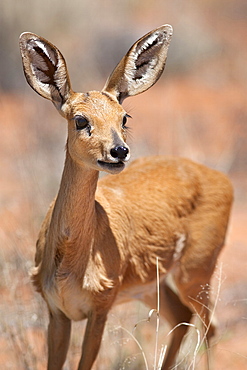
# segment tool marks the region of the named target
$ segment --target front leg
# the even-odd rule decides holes
[[[54,313],[50,311],[50,320],[48,330],[48,365],[47,370],[61,370],[65,361],[69,345],[71,328],[71,320],[66,317],[61,311]]]
[[[89,316],[88,315],[88,320],[82,348],[82,354],[79,365],[78,370],[89,370],[91,369],[99,351],[100,346],[106,321],[108,311],[106,312],[91,312]]]

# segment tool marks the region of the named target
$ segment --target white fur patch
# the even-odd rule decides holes
[[[181,256],[183,250],[185,246],[186,239],[186,235],[184,234],[180,234],[179,233],[178,238],[176,242],[175,249],[173,257],[174,261],[180,260],[179,259]]]
[[[149,48],[158,37],[159,35],[159,33],[153,33],[155,34],[151,34],[147,41],[146,41],[137,53],[137,56],[138,56],[145,50]],[[135,58],[137,59],[137,57]]]
[[[54,62],[52,61],[50,56],[45,45],[41,42],[39,40],[35,40],[36,43],[39,48],[43,50],[43,51],[49,59],[54,66]]]

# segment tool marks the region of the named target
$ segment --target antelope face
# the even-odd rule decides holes
[[[68,121],[68,150],[72,158],[79,164],[85,164],[94,169],[101,170],[114,174],[122,171],[130,157],[128,145],[126,143],[127,130],[126,125],[128,115],[116,99],[106,92],[92,91],[84,94],[80,93],[74,93],[62,107],[62,113]]]

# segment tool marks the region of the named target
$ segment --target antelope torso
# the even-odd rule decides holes
[[[116,288],[120,292],[117,302],[138,298],[145,294],[149,286],[155,283],[157,258],[159,262],[159,270],[161,275],[165,274],[177,263],[189,240],[190,228],[190,215],[195,215],[200,207],[200,203],[204,195],[199,179],[202,169],[208,176],[216,173],[188,160],[180,160],[173,158],[151,157],[134,161],[127,170],[113,177],[108,175],[100,181],[96,193],[96,206],[98,227],[94,234],[89,247],[89,255],[86,266],[82,267],[84,271],[82,275],[72,268],[68,271],[63,270],[63,262],[68,252],[63,245],[63,250],[56,250],[60,257],[60,262],[54,269],[54,283],[48,287],[44,284],[41,289],[50,306],[56,306],[73,320],[79,320],[86,316],[96,301],[104,300],[104,295],[111,296],[114,300]],[[80,244],[80,240],[76,240],[74,244],[67,242],[67,248],[72,248],[84,252],[84,246]],[[49,248],[46,240],[42,248]],[[139,283],[131,290],[134,281]],[[131,189],[136,189],[133,197]],[[147,197],[147,192],[151,192],[151,197]],[[49,222],[45,228],[49,230]],[[132,178],[131,183],[128,176]]]

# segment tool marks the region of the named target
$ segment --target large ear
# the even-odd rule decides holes
[[[20,39],[20,47],[24,72],[28,83],[37,93],[53,102],[55,106],[59,109],[69,96],[71,92],[71,87],[65,60],[59,50],[52,44],[46,40],[32,33],[26,32],[21,34]]]
[[[145,91],[153,85],[159,78],[164,70],[168,49],[173,31],[172,27],[169,25],[164,25],[150,32],[141,38],[133,45],[114,70],[110,76],[103,90],[115,96],[118,100],[121,103],[126,97],[136,95]]]

